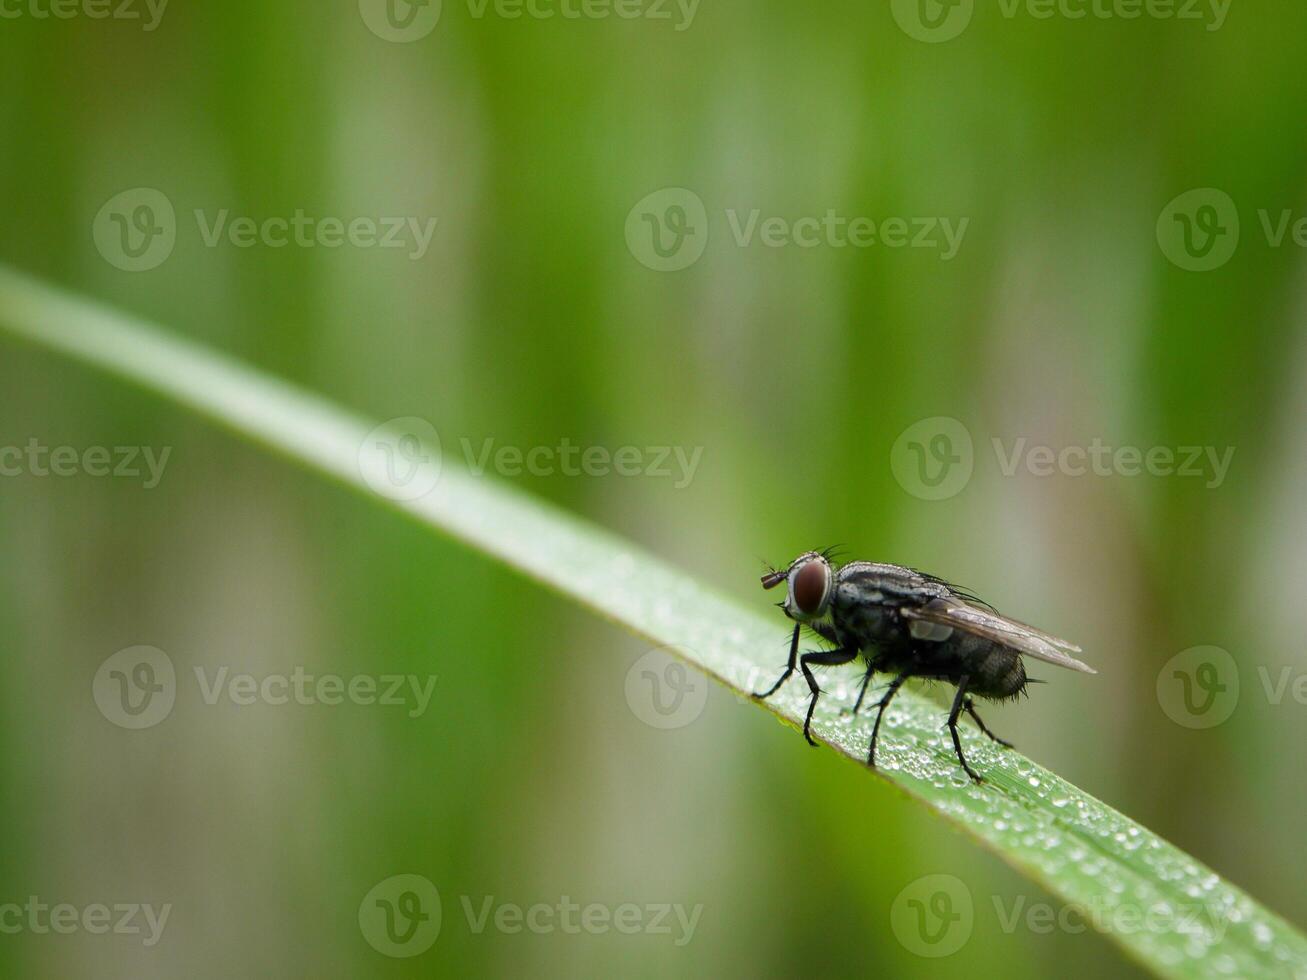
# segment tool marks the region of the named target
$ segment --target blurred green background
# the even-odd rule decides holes
[[[43,0],[21,0],[0,21],[0,261],[158,322],[374,418],[429,418],[452,458],[473,446],[703,447],[689,485],[662,476],[495,475],[614,529],[764,612],[759,564],[838,542],[853,556],[912,564],[964,583],[1006,611],[1080,642],[1100,676],[1065,675],[985,719],[1038,761],[1160,832],[1299,925],[1307,921],[1302,841],[1304,705],[1263,682],[1304,674],[1304,250],[1269,240],[1258,212],[1307,216],[1302,7],[1240,8],[1219,19],[1039,16],[982,3],[956,36],[937,44],[910,35],[911,4],[704,1],[692,10],[645,2],[633,16],[542,17],[447,0],[433,29],[403,42],[382,36],[410,14],[422,29],[435,9],[350,3],[175,3],[142,19],[39,16]],[[0,934],[0,969],[8,976],[746,976],[1097,977],[1135,970],[1099,937],[1001,926],[995,908],[1050,899],[917,805],[716,688],[691,723],[658,731],[628,705],[624,686],[646,646],[462,548],[222,433],[170,404],[0,336],[0,445],[172,447],[163,480],[22,474],[0,478],[0,902],[172,904],[163,936]],[[430,708],[204,703],[194,667],[238,674],[437,675]],[[991,443],[1235,448],[1227,478],[1003,473]],[[694,936],[474,931],[462,907],[463,903],[702,904]],[[201,223],[296,214],[438,219],[428,250],[206,242]],[[772,216],[967,219],[955,257],[931,247],[740,244],[734,229]],[[395,874],[422,874],[440,889],[444,922],[434,947],[408,960],[381,956],[360,932],[358,906],[374,885]],[[922,874],[955,874],[976,896],[975,934],[957,955],[922,960],[889,927],[893,899]],[[175,708],[159,725],[126,731],[97,710],[91,683],[106,657],[139,643],[165,650],[179,676]],[[921,500],[895,478],[891,448],[908,426],[940,415],[960,420],[975,443],[973,476],[948,500]],[[1242,684],[1224,723],[1192,730],[1163,711],[1157,683],[1169,659],[1197,644],[1229,650]],[[1195,187],[1225,192],[1242,226],[1237,250],[1210,272],[1181,269],[1156,234],[1168,202]],[[92,235],[105,203],[135,187],[158,190],[175,209],[175,248],[151,269],[124,272]],[[704,204],[697,262],[665,273],[640,240],[642,198],[682,187]],[[787,630],[776,612],[778,666]]]

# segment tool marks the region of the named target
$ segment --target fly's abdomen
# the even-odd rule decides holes
[[[967,691],[978,696],[993,699],[1013,698],[1022,692],[1027,681],[1021,656],[1013,650],[990,643],[987,650],[974,654],[966,668],[970,678]]]

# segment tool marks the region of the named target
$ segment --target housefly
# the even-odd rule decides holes
[[[957,756],[968,776],[981,782],[963,754],[957,728],[960,713],[965,710],[984,734],[1004,746],[1012,745],[990,732],[974,708],[973,696],[998,701],[1017,698],[1034,679],[1026,677],[1023,656],[1091,674],[1097,672],[1071,655],[1081,648],[1004,616],[976,597],[936,577],[899,565],[856,561],[836,567],[829,552],[810,552],[800,555],[784,570],[770,570],[761,580],[765,590],[786,585],[786,600],[778,604],[795,624],[786,668],[774,686],[754,696],[765,700],[799,668],[811,693],[803,731],[811,745],[810,723],[821,692],[811,668],[841,665],[862,657],[866,670],[853,711],[858,713],[874,673],[892,674],[888,687],[878,702],[867,762],[874,767],[878,733],[884,712],[897,692],[909,678],[946,681],[956,688],[947,724]],[[805,626],[836,648],[799,654],[800,633]]]

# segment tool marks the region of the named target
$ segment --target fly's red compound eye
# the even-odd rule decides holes
[[[813,560],[806,563],[798,572],[795,579],[793,592],[796,605],[806,615],[813,615],[817,613],[825,596],[827,585],[827,569],[821,561]]]

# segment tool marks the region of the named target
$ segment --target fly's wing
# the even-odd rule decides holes
[[[899,611],[904,618],[955,628],[987,639],[1025,655],[1056,665],[1091,674],[1097,671],[1070,655],[1082,652],[1078,646],[1000,615],[994,611],[973,606],[959,600],[936,598],[919,607],[904,607]]]

